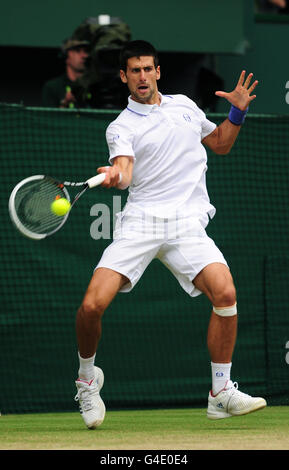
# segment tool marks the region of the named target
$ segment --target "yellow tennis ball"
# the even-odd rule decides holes
[[[69,201],[65,198],[58,198],[54,200],[51,205],[51,210],[55,215],[60,216],[64,216],[70,209],[71,205]]]

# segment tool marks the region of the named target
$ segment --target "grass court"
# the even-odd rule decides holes
[[[272,406],[245,416],[235,417],[213,421],[206,419],[206,409],[172,409],[107,411],[105,421],[97,430],[88,430],[85,426],[79,413],[61,413],[6,415],[0,416],[0,450],[160,450],[289,450],[289,429],[288,425],[289,407],[281,406]]]

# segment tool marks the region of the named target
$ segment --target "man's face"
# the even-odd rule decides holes
[[[72,49],[68,50],[66,64],[74,70],[74,71],[79,72],[84,72],[86,65],[86,61],[89,55],[88,50],[84,47],[79,47]]]
[[[141,56],[139,57],[133,57],[128,59],[126,72],[122,70],[120,72],[120,77],[123,83],[127,84],[133,100],[145,104],[153,104],[158,103],[159,99],[157,81],[160,77],[160,67],[155,68],[153,56]]]

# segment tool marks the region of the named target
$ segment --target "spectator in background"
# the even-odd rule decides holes
[[[67,39],[62,48],[65,58],[66,68],[65,73],[57,77],[46,82],[43,87],[42,92],[42,105],[46,107],[73,108],[75,107],[80,108],[90,107],[89,102],[90,96],[88,95],[86,100],[81,99],[81,101],[73,94],[72,90],[74,82],[78,79],[81,78],[86,68],[86,64],[89,57],[89,42],[87,41],[72,39]]]
[[[273,14],[277,13],[281,13],[288,14],[288,0],[255,0],[255,4],[257,9],[257,12],[262,13],[273,13]]]
[[[130,27],[119,18],[106,15],[86,18],[75,30],[67,41],[62,45],[62,50],[65,55],[66,65],[66,74],[45,83],[42,93],[42,105],[49,107],[76,108],[111,109],[123,109],[127,104],[128,91],[119,78],[118,60],[121,47],[131,38]]]
[[[268,0],[270,4],[277,6],[279,8],[286,8],[286,4],[287,4],[286,0]]]

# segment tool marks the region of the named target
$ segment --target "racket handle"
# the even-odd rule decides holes
[[[97,186],[101,184],[104,180],[106,175],[105,173],[101,173],[87,180],[86,183],[88,184],[89,188],[92,188]],[[122,180],[122,173],[119,173],[119,184]]]
[[[86,183],[88,184],[89,188],[92,188],[97,186],[101,184],[104,180],[106,175],[104,174],[106,173],[101,173],[87,180]]]

